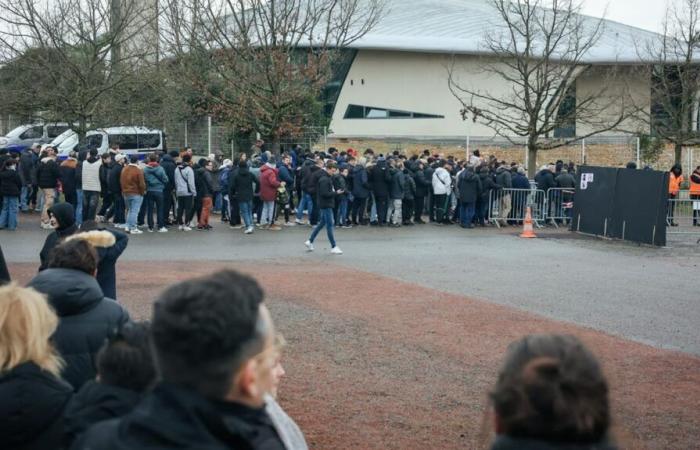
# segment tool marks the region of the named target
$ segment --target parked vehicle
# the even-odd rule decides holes
[[[87,131],[86,136],[85,145],[89,148],[97,148],[100,154],[107,152],[114,144],[118,145],[122,153],[129,155],[134,154],[138,154],[143,155],[154,152],[163,152],[167,151],[166,140],[166,135],[161,130],[142,127],[110,127]]]
[[[12,152],[18,153],[31,146],[35,143],[43,144],[47,144],[70,128],[70,124],[66,123],[54,122],[52,123],[38,124],[30,124],[22,125],[12,130],[5,136],[0,138],[0,148],[5,148]]]
[[[55,138],[49,145],[57,149],[57,153],[59,158],[63,158],[67,157],[69,153],[77,147],[79,142],[79,135],[72,130],[68,129],[63,133]]]

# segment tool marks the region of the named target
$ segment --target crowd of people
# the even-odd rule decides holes
[[[97,278],[104,249],[115,246],[115,238],[110,231],[95,229],[76,233],[60,240],[49,252],[47,266],[24,287],[11,283],[0,286],[0,418],[0,440],[7,449],[109,450],[182,448],[193,449],[308,449],[302,430],[275,400],[285,372],[281,362],[284,340],[278,333],[267,308],[262,287],[252,278],[229,269],[178,283],[165,289],[156,299],[148,322],[134,322],[118,302],[106,296]],[[557,335],[529,335],[512,344],[489,395],[495,412],[493,450],[536,449],[602,450],[615,448],[610,431],[611,417],[607,382],[597,360],[576,337]]]

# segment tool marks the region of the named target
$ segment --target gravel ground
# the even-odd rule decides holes
[[[616,435],[625,449],[696,449],[700,434],[700,358],[689,354],[659,349],[584,327],[542,317],[513,307],[486,302],[346,266],[347,261],[318,255],[281,262],[256,260],[240,261],[161,261],[162,254],[152,253],[159,261],[135,261],[120,264],[118,274],[119,298],[136,318],[149,318],[152,299],[168,284],[188,276],[204,274],[226,266],[252,273],[264,286],[275,322],[290,344],[285,354],[286,378],[282,385],[280,402],[302,427],[312,448],[325,449],[477,449],[489,440],[486,397],[508,343],[527,333],[570,333],[581,337],[601,358],[611,385]],[[36,264],[12,263],[11,272],[22,282],[33,276]]]

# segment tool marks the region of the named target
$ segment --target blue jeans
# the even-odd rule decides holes
[[[127,222],[127,229],[131,230],[136,228],[138,215],[141,205],[143,201],[143,196],[137,195],[131,194],[133,195],[126,195],[124,196],[126,204],[128,209]]]
[[[214,198],[213,203],[214,201],[213,211],[221,211],[223,206],[223,196],[221,192],[217,192],[214,194]]]
[[[308,212],[308,217],[310,218],[312,213],[313,207],[313,202],[312,197],[309,193],[304,192],[301,200],[297,208],[297,214],[296,216],[299,221],[303,218],[303,211],[306,209]]]
[[[310,242],[313,243],[318,234],[321,230],[325,226],[327,233],[328,239],[333,249],[337,246],[334,238],[333,229],[334,224],[333,213],[333,208],[325,208],[320,210],[320,219],[318,223],[314,229],[309,239]]]
[[[339,215],[338,221],[339,225],[346,225],[348,222],[348,205],[349,201],[347,197],[340,199],[338,209],[338,217]]]
[[[100,192],[96,191],[83,191],[83,221],[94,221],[98,208],[100,196]]]
[[[250,228],[253,224],[252,209],[252,202],[248,201],[247,202],[241,201],[238,202],[239,206],[240,214],[242,217],[246,228]]]
[[[155,209],[157,220],[157,228],[159,229],[164,227],[163,200],[164,202],[163,192],[153,191],[148,191],[145,198],[147,203],[147,221],[149,230],[154,228],[153,219],[153,210],[155,205]]]
[[[22,211],[28,211],[28,207],[29,199],[31,195],[32,191],[32,186],[30,185],[23,185],[21,189],[20,200],[20,207]]]
[[[460,221],[462,226],[471,226],[474,217],[475,211],[475,202],[460,202]]]
[[[6,228],[10,230],[15,230],[17,226],[17,219],[19,204],[19,197],[3,196],[2,209],[0,213],[0,228]]]
[[[83,201],[83,192],[81,189],[77,189],[79,190],[76,190],[77,198],[77,205],[75,209],[75,219],[76,223],[78,226],[82,225],[82,221]]]

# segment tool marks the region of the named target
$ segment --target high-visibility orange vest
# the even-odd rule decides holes
[[[674,196],[678,194],[680,190],[680,186],[684,179],[682,175],[678,176],[671,172],[670,174],[669,185],[669,194],[674,195]]]
[[[691,175],[690,180],[690,194],[693,195],[700,195],[700,171],[698,170],[697,170]],[[694,181],[694,178],[698,179],[698,182]]]

